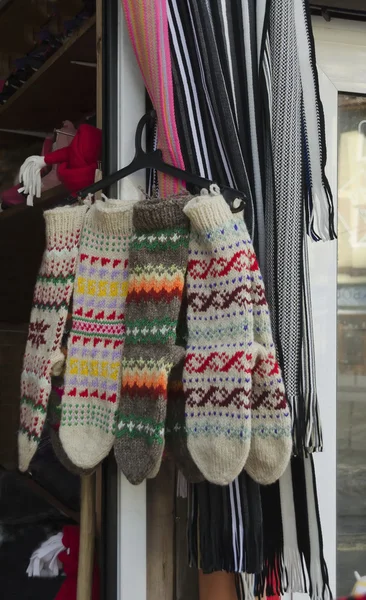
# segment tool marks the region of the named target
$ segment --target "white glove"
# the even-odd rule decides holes
[[[18,190],[18,192],[27,194],[27,206],[33,206],[33,200],[34,196],[41,198],[41,170],[47,165],[43,157],[35,155],[27,158],[20,169],[19,178],[20,183],[23,183],[23,187]]]
[[[29,565],[26,571],[29,577],[57,577],[61,568],[61,564],[58,558],[59,553],[65,550],[65,548],[62,543],[62,531],[42,543],[38,549],[34,551],[31,557]]]

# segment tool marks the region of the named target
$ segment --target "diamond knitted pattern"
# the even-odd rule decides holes
[[[83,206],[58,208],[44,213],[46,228],[46,246],[35,288],[28,335],[21,378],[20,428],[18,437],[19,467],[20,471],[26,471],[39,443],[46,417],[47,406],[51,388],[51,370],[54,363],[60,359],[60,347],[69,304],[73,288],[80,236],[87,207]]]
[[[104,459],[111,449],[114,441],[116,412],[120,393],[120,372],[125,332],[124,313],[127,288],[129,240],[132,234],[132,208],[134,202],[120,200],[114,204],[97,201],[87,215],[81,241],[73,303],[72,331],[69,338],[61,421],[59,436],[64,449],[73,464],[84,469],[91,469]]]
[[[278,480],[284,472],[290,460],[292,451],[292,420],[280,368],[276,359],[275,349],[271,329],[269,310],[265,295],[264,285],[255,254],[252,248],[251,269],[254,336],[254,367],[253,371],[251,412],[252,420],[251,446],[245,469],[250,476],[257,482],[263,485],[271,484]]]
[[[183,384],[186,397],[186,420],[188,448],[195,463],[206,479],[214,484],[223,485],[229,484],[243,469],[249,452],[251,432],[250,408],[251,396],[251,377],[253,361],[253,311],[251,301],[250,257],[249,236],[243,221],[235,220],[222,195],[209,197],[205,196],[191,200],[184,209],[190,219],[192,228],[190,240],[187,279],[188,309],[188,342],[183,375]]]
[[[126,312],[126,340],[122,366],[122,380],[121,399],[116,432],[115,454],[118,465],[131,483],[138,484],[151,475],[157,472],[163,455],[168,381],[170,371],[184,355],[184,349],[176,345],[176,331],[183,290],[188,253],[189,231],[189,222],[182,210],[188,197],[144,201],[134,207],[133,222],[135,230],[130,246],[130,266]]]

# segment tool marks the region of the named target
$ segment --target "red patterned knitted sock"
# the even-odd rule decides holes
[[[97,201],[87,215],[81,240],[73,303],[73,319],[68,348],[60,431],[60,439],[66,453],[73,464],[84,469],[91,469],[103,460],[112,448],[115,436],[115,418],[120,394],[121,364],[125,333],[124,313],[127,290],[129,243],[132,233],[132,210],[134,201],[120,201],[116,203]]]
[[[73,286],[81,231],[87,207],[83,206],[59,208],[44,213],[46,225],[46,247],[36,284],[21,378],[20,430],[18,435],[19,467],[21,471],[26,471],[39,443],[46,417],[47,405],[51,388],[51,370],[54,363],[60,359],[60,347]]]
[[[265,295],[264,285],[257,260],[253,249],[251,246],[251,267],[254,337],[255,343],[252,394],[252,422],[251,447],[245,469],[254,480],[263,485],[272,484],[281,477],[290,460],[292,449],[291,418],[280,368],[278,364],[272,335],[269,310]]]
[[[232,482],[243,469],[249,452],[251,429],[250,410],[253,333],[248,246],[249,236],[243,221],[233,217],[229,208],[222,196],[203,196],[189,202],[185,209],[192,226],[190,241],[187,277],[188,311],[188,342],[183,375],[183,384],[186,397],[186,423],[189,451],[197,466],[207,480],[215,484],[224,485]]]

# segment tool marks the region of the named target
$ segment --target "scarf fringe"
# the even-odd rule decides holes
[[[307,410],[306,423],[304,452],[306,457],[314,453],[323,451],[323,437],[322,433],[320,412],[318,398],[317,394],[315,393],[310,395],[306,402]]]
[[[323,440],[319,405],[317,393],[313,392],[304,396],[289,396],[288,401],[291,409],[292,421],[293,455],[306,457],[314,453],[323,451]]]
[[[305,152],[304,150],[305,176],[308,189],[306,196],[308,203],[306,212],[308,217],[308,232],[314,241],[320,240],[325,241],[335,239],[334,212],[334,205],[331,190],[325,174],[326,154],[326,146],[324,130],[324,113],[319,91],[319,83],[316,65],[314,41],[309,12],[306,0],[294,0],[294,12],[298,54],[301,82],[303,92],[302,101],[302,123]]]
[[[284,562],[285,580],[283,584],[285,592],[294,593],[307,593],[307,587],[304,578],[304,571],[301,557],[298,549],[285,547],[284,550]]]
[[[324,242],[336,239],[333,197],[330,185],[325,174],[324,167],[321,167],[319,176],[315,182],[311,168],[309,143],[304,106],[302,107],[303,156],[304,166],[304,190],[306,229],[307,233],[311,240],[315,242],[322,241]]]
[[[306,431],[305,408],[304,403],[300,396],[301,395],[295,395],[291,396],[288,396],[288,401],[291,409],[292,421],[293,454],[295,455],[302,454],[304,446]]]
[[[265,564],[261,573],[255,576],[254,596],[257,598],[265,598],[271,596],[281,596],[285,593],[285,588],[283,584],[286,576],[284,566],[282,552],[280,552],[275,555]]]
[[[236,585],[238,600],[255,600],[255,586],[256,576],[251,574],[241,573],[236,578],[237,580]]]

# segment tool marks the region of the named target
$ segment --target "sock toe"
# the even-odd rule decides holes
[[[117,442],[114,447],[115,458],[120,469],[131,484],[138,485],[148,478],[154,478],[159,471],[163,453],[163,446],[160,445],[153,449],[141,440],[135,438],[127,439]]]
[[[70,429],[66,432],[64,428],[60,428],[60,440],[64,450],[71,462],[76,466],[83,469],[92,469],[98,465],[109,453],[113,445],[114,437],[103,436],[103,438],[98,437],[95,430],[89,430],[80,428],[72,431]]]
[[[272,439],[271,443],[263,443],[263,440],[252,439],[250,452],[245,466],[245,470],[253,480],[262,485],[269,485],[275,483],[282,475],[286,469],[290,460],[292,452],[292,441],[290,437],[280,442]]]
[[[192,458],[199,470],[207,481],[214,484],[223,486],[231,483],[242,471],[246,463],[250,447],[250,442],[245,442],[238,444],[234,439],[231,443],[226,438],[223,444],[217,443],[218,440],[214,440],[210,443],[201,443],[197,441],[188,440],[188,448]]]

